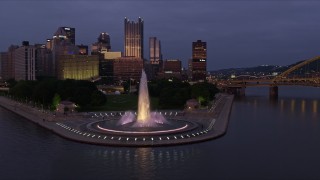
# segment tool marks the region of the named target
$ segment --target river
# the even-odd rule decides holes
[[[126,148],[99,146],[83,144],[66,140],[0,107],[0,169],[1,179],[132,179],[274,179],[320,179],[319,165],[320,161],[320,88],[294,87],[280,87],[278,100],[269,100],[267,88],[247,88],[246,97],[235,99],[231,113],[229,127],[226,135],[218,139],[200,143],[178,146],[150,148]]]

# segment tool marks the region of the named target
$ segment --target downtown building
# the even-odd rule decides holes
[[[149,56],[150,62],[152,64],[160,64],[160,62],[162,59],[161,47],[161,43],[160,40],[159,40],[155,37],[150,37],[149,40],[149,54],[150,58]]]
[[[67,54],[63,54],[65,55],[59,55],[57,58],[57,78],[61,80],[69,79],[82,80],[92,80],[96,79],[99,75],[99,57],[96,55],[89,56],[85,55],[73,54],[74,55]]]
[[[191,70],[192,81],[204,81],[206,80],[207,68],[206,60],[207,62],[207,47],[206,42],[202,42],[201,40],[197,40],[197,41],[192,43],[192,58],[189,67]]]
[[[95,55],[89,56],[88,46],[84,45],[76,45],[75,28],[69,27],[59,27],[57,31],[54,34],[52,40],[47,41],[47,47],[51,47],[52,55],[52,67],[55,75],[58,79],[62,80],[66,79],[85,80],[92,80],[96,79],[99,75],[99,56]]]
[[[54,74],[52,66],[53,66],[51,50],[46,48],[46,44],[35,44],[34,46],[36,50],[35,49],[36,62],[35,66],[36,70],[36,79],[38,79],[41,77],[54,77]]]
[[[15,45],[11,45],[6,52],[1,52],[0,56],[1,60],[1,76],[3,80],[5,80],[14,79],[15,77],[15,55],[14,53],[17,48],[19,48],[19,46]]]
[[[147,76],[149,80],[158,78],[158,73],[160,72],[162,64],[162,57],[161,48],[161,44],[160,40],[157,39],[157,37],[150,37],[149,40],[149,61],[145,62],[145,68]]]
[[[162,65],[161,70],[158,74],[158,78],[160,79],[163,78],[167,79],[170,78],[174,78],[181,79],[182,62],[178,59],[167,59],[169,60],[164,60]]]
[[[36,47],[34,46],[29,45],[29,42],[24,40],[22,46],[14,50],[14,73],[15,79],[16,81],[23,80],[36,80]]]
[[[53,40],[57,42],[62,41],[67,41],[72,44],[75,45],[75,28],[69,27],[59,27],[57,31],[54,33]]]
[[[122,57],[113,60],[113,70],[114,80],[117,81],[125,81],[133,79],[137,81],[139,81],[141,76],[141,74],[144,64],[143,65],[143,60],[140,59],[142,58],[130,57]]]
[[[137,22],[131,21],[128,20],[130,19],[125,18],[124,23],[124,31],[125,35],[124,42],[124,56],[128,56],[143,59],[144,57],[143,53],[144,51],[144,47],[143,43],[144,35],[144,21],[139,17]]]
[[[98,41],[97,42],[92,44],[91,49],[91,54],[94,55],[98,55],[100,53],[105,52],[107,51],[108,53],[111,49],[110,35],[108,33],[104,32],[102,32],[101,34],[100,32],[98,39],[97,37]]]

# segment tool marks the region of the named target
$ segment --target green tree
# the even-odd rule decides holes
[[[99,106],[104,105],[107,101],[107,99],[105,95],[100,91],[97,90],[93,92],[91,96],[91,105],[94,106]]]
[[[52,106],[53,110],[55,110],[61,101],[60,95],[59,94],[55,94],[52,100]]]
[[[91,98],[92,92],[89,88],[85,87],[80,87],[78,88],[77,88],[74,94],[71,99],[72,101],[81,106],[86,106],[90,105],[91,101]]]
[[[208,104],[208,102],[213,100],[216,93],[220,92],[219,91],[216,87],[215,85],[206,82],[204,83],[198,83],[191,86],[191,97],[196,99],[204,106]]]
[[[32,97],[33,91],[36,84],[36,82],[32,81],[19,81],[15,86],[10,89],[10,94],[19,99],[27,99],[25,98],[31,99]]]
[[[45,80],[41,81],[35,86],[32,97],[33,100],[39,102],[44,105],[45,104],[51,104],[51,103],[56,91],[56,81],[52,79],[48,79],[50,80]]]

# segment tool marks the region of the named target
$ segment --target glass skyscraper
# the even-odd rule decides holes
[[[130,19],[125,18],[124,23],[125,39],[124,46],[124,55],[143,59],[144,58],[143,53],[143,34],[144,32],[143,27],[144,23],[142,18],[139,17],[138,22],[130,21],[128,20]]]
[[[195,81],[204,81],[206,78],[206,70],[207,52],[207,43],[200,40],[196,40],[198,41],[192,43],[192,79]]]
[[[150,59],[151,64],[159,64],[162,59],[161,47],[161,43],[160,40],[159,40],[155,37],[150,37],[149,40],[149,49],[150,47],[149,51]]]
[[[54,33],[53,39],[64,40],[66,40],[73,45],[75,45],[75,28],[67,27],[59,27],[55,34]]]

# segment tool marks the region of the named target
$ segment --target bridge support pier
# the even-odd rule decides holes
[[[278,97],[278,86],[270,86],[269,91],[269,97],[273,99],[279,98]]]

